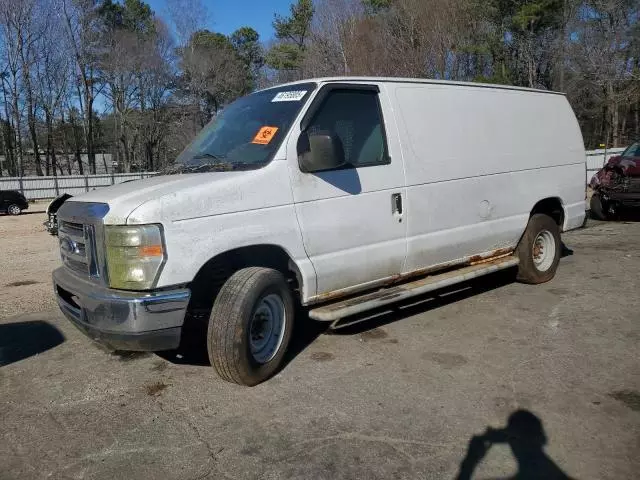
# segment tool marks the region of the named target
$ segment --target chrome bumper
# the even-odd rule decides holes
[[[108,289],[73,276],[64,266],[53,271],[54,290],[58,304],[66,317],[93,340],[115,350],[157,351],[178,348],[181,332],[190,298],[190,289],[179,289],[170,291],[130,292]]]

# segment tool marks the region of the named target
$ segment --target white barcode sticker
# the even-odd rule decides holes
[[[289,91],[279,92],[272,100],[272,102],[284,102],[299,101],[304,97],[307,92],[305,89],[300,91]]]

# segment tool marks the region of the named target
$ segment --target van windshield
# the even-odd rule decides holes
[[[177,158],[175,164],[162,173],[189,173],[261,168],[270,161],[285,137],[291,125],[315,88],[316,83],[305,83],[264,90],[241,98],[224,108],[196,137],[192,142]]]

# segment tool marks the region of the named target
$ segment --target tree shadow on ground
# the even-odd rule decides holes
[[[55,326],[43,321],[30,321],[5,324],[0,324],[0,367],[5,366],[44,352],[57,346],[66,341],[64,336]]]
[[[498,444],[508,444],[517,463],[518,470],[515,475],[503,478],[511,480],[572,480],[545,452],[544,448],[548,441],[542,422],[536,415],[526,410],[517,410],[510,415],[504,428],[498,429],[488,428],[482,435],[474,435],[470,440],[465,458],[462,460],[456,480],[471,480],[475,470],[480,464],[492,446]]]

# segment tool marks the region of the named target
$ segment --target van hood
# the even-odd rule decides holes
[[[288,180],[288,175],[274,173],[287,163],[274,161],[267,166],[257,170],[218,172],[157,176],[98,189],[70,198],[67,202],[91,202],[108,204],[110,210],[104,218],[104,223],[113,225],[168,222],[255,208],[263,208],[284,202],[278,195],[260,195],[266,190],[272,191],[276,185]],[[283,189],[281,184],[278,189],[291,192],[286,183]]]

